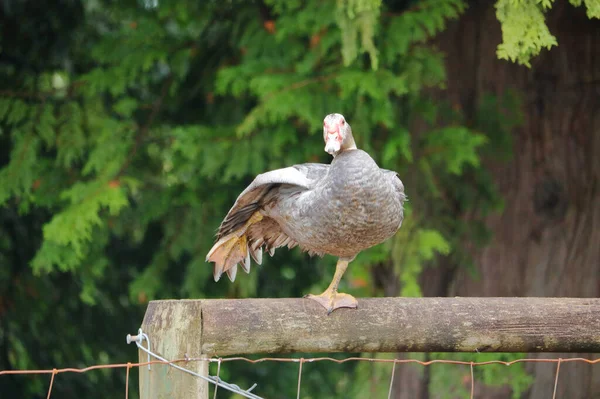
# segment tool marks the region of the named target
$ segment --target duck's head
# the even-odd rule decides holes
[[[325,116],[323,124],[323,133],[325,144],[325,151],[334,156],[334,157],[341,152],[347,150],[357,148],[352,135],[352,130],[350,126],[346,121],[343,115],[336,113]]]

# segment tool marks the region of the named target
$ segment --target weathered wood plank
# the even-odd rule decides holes
[[[470,352],[474,351],[507,352],[600,352],[600,299],[547,298],[359,298],[359,309],[340,309],[328,316],[320,306],[307,299],[274,299],[204,300],[202,308],[203,332],[202,350],[205,354],[222,356],[235,354],[309,352],[394,352],[451,351]]]
[[[201,301],[182,301],[152,301],[148,307],[141,328],[149,336],[153,352],[169,360],[183,359],[187,355],[200,357],[202,340]],[[164,399],[169,398],[208,399],[208,383],[202,379],[173,368],[168,365],[154,364],[150,370],[146,367],[140,367],[140,397],[147,399]],[[208,375],[208,362],[193,362],[177,364],[197,373],[204,375]],[[139,349],[139,359],[141,363],[147,361],[147,354]]]
[[[323,352],[423,352],[427,351],[460,352],[600,352],[600,299],[555,298],[359,298],[359,309],[340,309],[327,316],[322,307],[307,299],[243,299],[221,300],[155,301],[150,303],[143,328],[158,339],[163,340],[160,329],[152,325],[156,321],[171,329],[175,348],[174,358],[186,352],[192,357],[200,353],[211,356],[260,353]],[[181,314],[186,327],[171,325],[166,316],[169,312]],[[166,315],[159,318],[152,316],[157,312]]]

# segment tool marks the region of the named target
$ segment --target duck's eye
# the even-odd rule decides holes
[[[341,124],[344,125],[345,125],[345,121],[346,120],[342,119]]]

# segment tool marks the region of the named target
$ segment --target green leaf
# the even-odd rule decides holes
[[[386,167],[391,168],[395,165],[397,156],[400,155],[409,163],[413,161],[412,151],[410,145],[411,137],[410,139],[410,134],[407,130],[402,128],[403,129],[396,129],[386,143],[384,147],[382,161]]]
[[[431,260],[436,253],[447,255],[451,249],[449,242],[437,231],[429,229],[423,229],[418,232],[418,246],[421,257],[425,260]]]
[[[371,68],[377,71],[379,62],[378,53],[374,43],[374,39],[377,19],[379,15],[382,2],[379,0],[337,0],[336,21],[342,33],[342,54],[345,66],[350,65],[357,57],[359,53],[357,43],[360,34],[361,52],[368,52],[371,62]]]
[[[130,117],[137,108],[138,102],[134,99],[130,97],[124,97],[115,103],[113,107],[115,111],[120,115],[126,117]]]
[[[432,131],[425,136],[423,152],[431,161],[435,165],[441,166],[451,174],[461,174],[465,165],[479,166],[480,162],[480,158],[477,151],[481,146],[487,142],[487,138],[483,135],[472,131],[464,127],[457,126],[455,127],[448,127]]]
[[[531,1],[521,1],[517,2],[510,0],[498,0],[496,4],[496,15],[501,24],[503,43],[498,46],[497,52],[498,58],[509,60],[530,67],[530,59],[534,56],[539,54],[542,49],[549,49],[554,46],[558,45],[556,39],[550,32],[545,22],[545,17],[543,12],[539,5]],[[542,2],[545,8],[551,5],[551,1],[547,0]]]
[[[106,209],[109,215],[117,216],[119,211],[129,203],[124,189],[116,182],[93,181],[89,183],[77,183],[61,194],[61,198],[69,202],[70,206],[55,215],[50,222],[43,227],[44,243],[32,261],[32,265],[35,271],[50,270],[54,267],[58,267],[62,271],[72,270],[88,253],[92,235],[93,229],[103,225],[102,210]]]
[[[4,204],[13,196],[30,195],[35,180],[38,176],[38,153],[41,143],[40,139],[30,132],[15,129],[13,133],[14,140],[12,149],[10,155],[10,162],[4,168],[0,169],[0,206]]]

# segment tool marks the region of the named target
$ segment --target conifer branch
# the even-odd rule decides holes
[[[117,172],[116,178],[122,176],[131,163],[144,139],[153,123],[161,108],[164,100],[174,80],[174,77],[171,73],[164,82],[159,96],[153,104],[148,118],[145,124],[138,130],[133,147],[118,173]]]
[[[47,91],[27,91],[5,90],[0,90],[0,96],[3,97],[14,98],[18,98],[28,100],[35,100],[45,102],[50,98],[60,93],[64,92],[67,94],[63,97],[69,99],[74,97],[75,91],[78,88],[84,85],[86,81],[76,81],[67,87],[63,88],[55,89]]]
[[[277,95],[302,88],[306,86],[314,83],[326,81],[334,78],[339,74],[329,74],[307,79],[300,81],[294,83],[281,89],[268,94],[263,101],[268,101]]]

